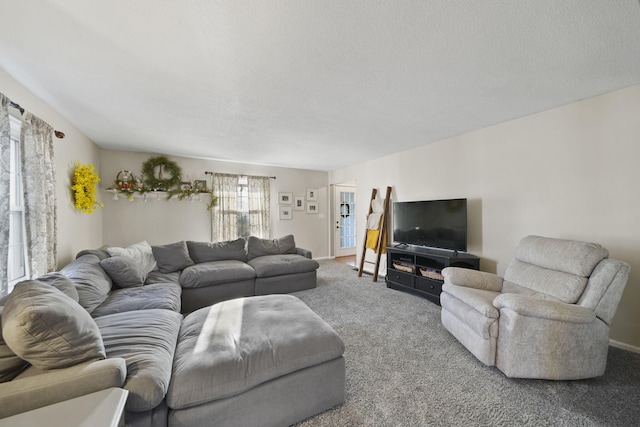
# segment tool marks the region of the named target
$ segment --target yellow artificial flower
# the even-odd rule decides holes
[[[83,165],[79,162],[75,162],[76,168],[73,175],[73,184],[71,188],[74,196],[75,208],[86,214],[93,214],[95,208],[105,206],[96,199],[96,184],[100,182],[100,178],[96,172],[94,166],[90,164]]]

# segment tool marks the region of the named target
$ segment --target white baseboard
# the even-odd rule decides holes
[[[636,353],[640,353],[640,347],[634,346],[614,340],[609,339],[609,344],[614,347],[620,348],[626,350]]]

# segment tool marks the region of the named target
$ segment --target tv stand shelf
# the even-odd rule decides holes
[[[412,292],[425,297],[440,306],[440,295],[442,291],[443,277],[441,273],[443,269],[450,266],[479,270],[479,258],[471,254],[421,247],[407,246],[403,248],[391,246],[387,248],[387,267],[386,282],[388,288]]]

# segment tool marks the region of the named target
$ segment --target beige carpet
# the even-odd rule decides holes
[[[640,424],[640,354],[610,347],[607,371],[603,377],[578,381],[555,381],[510,379],[494,368],[489,368],[480,363],[440,325],[440,307],[420,297],[386,288],[383,277],[375,284],[368,275],[358,278],[352,267],[329,260],[321,261],[316,289],[294,293],[338,331],[346,346],[346,403],[298,424],[305,427],[326,426],[631,426]]]

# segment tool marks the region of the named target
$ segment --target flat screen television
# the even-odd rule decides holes
[[[467,199],[449,199],[443,200],[400,202],[393,203],[393,239],[394,243],[437,248],[459,251],[467,251]]]

